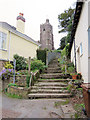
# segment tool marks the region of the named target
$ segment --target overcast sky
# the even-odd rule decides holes
[[[60,39],[63,35],[64,34],[58,34],[58,15],[63,12],[71,6],[72,6],[75,1],[76,3],[76,0],[0,0],[0,21],[6,22],[10,24],[11,25],[16,27],[16,18],[19,14],[20,12],[24,13],[24,18],[26,19],[25,28],[25,34],[26,34],[32,38],[33,39],[37,41],[40,40],[40,24],[45,23],[46,19],[48,18],[50,22],[50,23],[53,27],[54,43],[55,48],[57,49],[59,47]]]

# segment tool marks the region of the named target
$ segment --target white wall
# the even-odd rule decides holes
[[[88,28],[88,2],[85,2],[83,5],[83,7],[79,21],[76,32],[75,37],[75,41],[76,45],[75,43],[77,53],[76,51],[76,59],[78,59],[78,49],[80,49],[80,44],[82,41],[83,54],[84,55],[80,56],[80,69],[79,66],[78,62],[79,64],[78,60],[76,61],[77,65],[77,72],[81,72],[84,80],[84,83],[88,83],[88,30],[87,32]],[[73,57],[73,52],[71,52],[71,62]],[[73,46],[72,49],[74,48]]]
[[[90,30],[88,32],[89,32],[88,41],[88,83],[90,83]],[[88,2],[88,24],[89,30],[90,28],[90,2]]]

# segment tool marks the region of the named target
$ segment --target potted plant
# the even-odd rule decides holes
[[[78,73],[77,76],[78,79],[81,79],[82,77],[81,73]]]
[[[77,79],[77,73],[72,73],[74,74],[70,74],[72,75],[72,79],[75,80]]]

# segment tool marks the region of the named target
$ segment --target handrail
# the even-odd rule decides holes
[[[31,87],[32,77],[32,71],[31,73],[29,85],[29,87]]]

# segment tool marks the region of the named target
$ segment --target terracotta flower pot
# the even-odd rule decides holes
[[[77,75],[72,75],[72,79],[74,80],[77,79]]]

